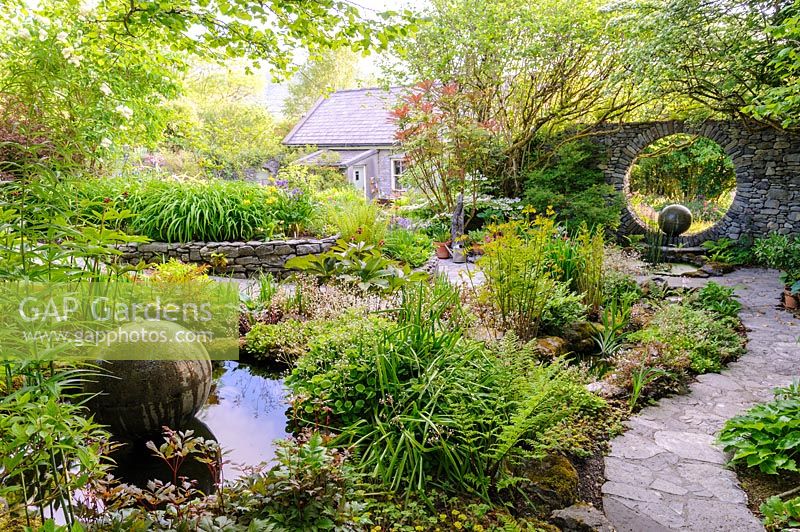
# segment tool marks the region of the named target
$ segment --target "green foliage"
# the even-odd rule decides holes
[[[131,230],[157,241],[173,242],[250,240],[260,235],[270,235],[274,226],[267,206],[274,200],[266,189],[257,185],[243,182],[229,182],[220,180],[175,182],[160,180],[151,180],[130,196],[130,207],[136,214],[131,223]]]
[[[484,249],[484,255],[479,259],[478,264],[487,281],[480,287],[481,295],[499,312],[499,326],[504,330],[513,330],[521,339],[526,341],[535,337],[538,333],[546,303],[556,288],[556,283],[551,274],[550,262],[548,258],[549,244],[553,240],[556,228],[551,219],[541,217],[534,223],[506,224],[497,229],[502,235],[486,245]]]
[[[457,131],[443,130],[455,140],[446,144],[444,154],[452,154],[454,160],[471,163],[448,165],[445,171],[448,184],[475,171],[475,177],[487,176],[498,195],[517,198],[522,194],[532,142],[538,147],[540,139],[568,131],[580,134],[600,122],[614,120],[628,108],[613,87],[619,80],[619,51],[629,37],[617,31],[617,27],[608,23],[614,11],[603,9],[605,3],[593,0],[571,2],[560,0],[533,3],[505,0],[490,2],[479,0],[433,0],[424,14],[426,18],[414,38],[400,41],[405,60],[402,71],[406,79],[450,82],[460,94],[448,100],[455,102],[456,109],[448,112],[448,124],[457,123]],[[460,142],[478,148],[475,153],[450,150]],[[430,147],[441,146],[431,134]],[[494,134],[483,140],[481,129]],[[612,226],[611,220],[604,220],[605,225]],[[486,157],[487,152],[498,156]]]
[[[356,197],[351,201],[347,201],[331,209],[328,215],[329,220],[335,231],[343,240],[362,242],[372,245],[379,245],[385,238],[388,228],[388,221],[383,215],[379,206],[368,202],[362,197]]]
[[[353,343],[368,339],[386,327],[386,320],[373,316],[365,317],[352,313],[346,313],[336,319],[328,320],[320,319],[305,321],[291,319],[273,324],[256,323],[246,335],[244,349],[257,359],[278,361],[292,366],[298,358],[313,350],[319,355],[324,352],[337,353],[339,349],[347,347]]]
[[[567,285],[558,281],[546,302],[545,302],[541,318],[540,329],[541,333],[558,335],[571,324],[581,321],[586,317],[587,309],[583,296],[577,293],[570,291]]]
[[[366,19],[356,6],[337,0],[323,0],[298,9],[292,1],[272,0],[259,5],[245,0],[230,0],[222,4],[182,0],[117,2],[105,0],[88,5],[78,0],[46,0],[33,5],[20,0],[9,0],[0,16],[0,63],[3,122],[17,126],[3,129],[0,140],[21,143],[22,151],[9,151],[10,159],[19,160],[29,148],[38,146],[39,153],[26,153],[49,163],[100,163],[114,147],[129,143],[156,143],[167,124],[162,102],[178,95],[180,75],[198,58],[219,61],[225,58],[247,58],[252,66],[263,60],[277,73],[290,71],[295,49],[304,48],[315,54],[325,50],[346,47],[359,51],[387,47],[389,40],[408,30],[391,24],[399,21],[395,13],[386,13],[384,17]]]
[[[797,460],[800,456],[800,388],[796,382],[793,386],[776,390],[773,402],[756,405],[743,414],[728,420],[719,436],[719,440],[727,452],[734,452],[732,463],[744,465],[751,468],[758,467],[761,472],[774,475],[786,471],[798,472]]]
[[[208,107],[199,111],[200,126],[202,134],[201,144],[197,148],[202,160],[203,167],[220,177],[231,178],[242,178],[246,169],[257,168],[281,152],[280,138],[272,117],[261,104],[236,101]]]
[[[542,158],[538,165],[527,170],[523,201],[540,212],[545,212],[549,206],[556,212],[557,220],[572,231],[577,231],[585,224],[591,228],[600,225],[614,229],[619,225],[622,208],[624,204],[622,195],[606,184],[604,174],[598,167],[601,161],[599,147],[589,142],[572,142],[561,146],[552,158]]]
[[[742,306],[740,302],[735,299],[733,288],[723,286],[713,282],[709,282],[702,288],[697,293],[690,303],[693,308],[705,310],[715,313],[724,318],[735,318],[738,314]]]
[[[304,233],[314,217],[316,206],[311,195],[300,188],[293,188],[283,187],[277,189],[274,202],[270,207],[270,215],[275,219],[282,233],[296,237]]]
[[[362,241],[357,243],[340,240],[332,249],[324,253],[292,258],[285,263],[287,268],[315,276],[322,283],[334,281],[356,286],[364,292],[394,292],[409,281],[421,279],[426,274],[419,272],[411,273],[408,265],[402,266],[398,263],[382,256],[379,249]]]
[[[767,499],[758,509],[764,517],[764,523],[768,531],[775,531],[784,530],[800,526],[800,496],[784,501],[775,495]]]
[[[392,491],[428,491],[434,487],[457,492],[476,493],[486,497],[491,486],[507,477],[507,462],[519,455],[521,442],[537,456],[551,450],[579,444],[580,438],[564,439],[564,432],[576,427],[573,422],[603,405],[584,389],[575,377],[558,365],[538,366],[532,363],[533,355],[525,359],[512,336],[492,351],[464,338],[461,330],[448,325],[446,315],[458,297],[454,292],[437,296],[420,286],[404,290],[396,325],[376,337],[353,342],[350,347],[321,353],[314,349],[301,359],[286,382],[297,398],[293,406],[301,425],[327,426],[339,434],[333,442],[353,448],[355,467]]]
[[[795,290],[794,286],[800,279],[800,239],[773,233],[767,237],[755,240],[753,247],[753,255],[759,263],[769,267],[778,269],[782,271],[781,277],[784,283]],[[800,286],[795,291],[800,294]]]
[[[13,515],[24,515],[29,527],[34,518],[34,510],[43,516],[47,508],[56,505],[63,509],[66,522],[71,524],[77,520],[75,504],[73,496],[76,491],[87,487],[88,483],[104,476],[108,465],[102,458],[102,454],[109,451],[109,433],[99,425],[90,420],[85,407],[80,404],[82,397],[75,392],[84,380],[95,375],[90,369],[46,368],[32,361],[19,363],[3,363],[3,378],[7,380],[8,394],[0,396],[0,491],[0,495],[10,506]],[[14,387],[17,377],[23,377],[22,386]]]
[[[241,507],[247,509],[254,519],[253,524],[257,530],[354,530],[362,518],[356,517],[360,507],[349,468],[345,461],[346,455],[325,445],[323,437],[318,433],[312,433],[307,441],[297,444],[288,440],[280,443],[276,455],[277,464],[262,475],[245,477],[238,482],[245,496],[238,502]]]
[[[656,342],[663,345],[665,352],[661,355],[667,360],[679,361],[685,357],[688,361],[688,367],[696,373],[719,371],[724,364],[742,354],[744,341],[737,333],[734,328],[737,322],[734,318],[724,318],[715,313],[710,313],[682,305],[669,304],[658,311],[645,329],[631,333],[627,339],[631,342]]]
[[[383,250],[388,256],[407,264],[413,268],[419,267],[425,264],[431,256],[433,250],[432,241],[428,236],[421,232],[405,229],[398,228],[392,230],[387,234]]]
[[[634,98],[651,102],[642,112],[683,117],[703,118],[720,114],[734,117],[743,115],[770,121],[775,125],[795,123],[796,93],[797,85],[793,69],[796,64],[794,37],[797,33],[796,8],[791,0],[772,1],[764,0],[723,0],[712,2],[698,2],[694,0],[678,0],[654,4],[627,2],[620,5],[616,22],[620,30],[637,38],[628,40],[622,51],[629,69],[626,77],[635,89]]]
[[[726,238],[721,238],[716,240],[711,240],[703,242],[703,247],[708,250],[708,259],[714,262],[736,265],[740,265],[750,263],[752,259],[752,252],[750,248],[736,241]]]
[[[629,408],[632,412],[637,404],[645,387],[662,377],[670,377],[669,373],[659,368],[655,368],[643,366],[632,373],[632,387],[631,394],[629,398]]]
[[[600,316],[602,326],[594,336],[594,339],[598,346],[601,356],[614,356],[622,347],[626,338],[625,330],[629,323],[632,305],[635,300],[636,296],[635,292],[624,292],[618,296],[608,299],[606,304]]]
[[[682,134],[663,137],[647,147],[640,153],[631,169],[630,180],[630,192],[664,197],[676,202],[684,203],[700,198],[704,200],[716,200],[736,187],[736,177],[732,160],[725,153],[722,147],[710,139]]]

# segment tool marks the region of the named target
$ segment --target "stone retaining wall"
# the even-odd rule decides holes
[[[680,244],[695,246],[706,240],[728,237],[735,240],[744,235],[762,236],[770,232],[800,235],[800,136],[783,131],[742,122],[709,120],[700,124],[677,121],[620,124],[604,126],[595,137],[596,141],[606,146],[608,157],[602,168],[608,182],[627,195],[631,167],[642,150],[660,138],[677,133],[695,134],[706,137],[718,143],[733,161],[737,180],[736,196],[730,209],[719,223],[700,234],[679,237]],[[645,230],[642,222],[628,207],[623,214],[620,232],[624,234],[641,233]]]
[[[282,277],[289,273],[284,266],[286,261],[294,257],[321,253],[330,249],[337,240],[336,236],[319,239],[298,239],[267,241],[227,242],[206,242],[172,243],[157,242],[121,245],[117,248],[122,252],[121,261],[129,263],[148,262],[160,262],[175,258],[187,263],[211,264],[213,253],[223,253],[227,261],[227,268],[218,274],[231,275],[236,278],[246,278],[256,275],[260,272],[269,272]]]

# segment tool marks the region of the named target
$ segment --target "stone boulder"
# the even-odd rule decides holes
[[[563,338],[567,341],[568,351],[580,354],[590,354],[598,351],[598,347],[594,338],[602,329],[602,325],[586,321],[581,321],[568,325],[562,332]]]
[[[212,368],[206,348],[200,343],[151,343],[164,351],[151,357],[157,360],[132,360],[132,358],[144,358],[139,350],[145,348],[147,343],[116,342],[102,351],[99,364],[102,374],[94,379],[83,384],[84,392],[95,396],[86,404],[97,422],[110,426],[111,433],[133,439],[161,433],[162,426],[179,429],[189,422],[206,401],[212,387]],[[157,321],[153,322],[134,322],[121,327],[119,331],[147,329],[151,333],[173,335],[181,326],[171,322]]]
[[[614,527],[603,513],[590,504],[584,503],[579,503],[569,507],[552,512],[551,519],[563,532],[615,532]]]
[[[559,455],[551,455],[539,460],[534,460],[527,463],[520,470],[516,471],[516,475],[524,479],[517,486],[529,495],[532,501],[548,512],[570,506],[576,502],[578,495],[578,474],[571,462],[566,457]]]
[[[535,341],[535,350],[539,357],[544,360],[549,360],[563,355],[569,352],[568,342],[564,339],[559,337],[552,336],[548,337],[537,338]]]

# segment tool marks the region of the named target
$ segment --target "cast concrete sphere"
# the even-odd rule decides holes
[[[690,210],[685,206],[677,204],[665,206],[658,215],[658,224],[661,230],[668,236],[677,236],[687,231],[690,227],[692,223],[692,215]]]
[[[109,426],[112,433],[130,438],[137,438],[160,433],[162,426],[179,429],[189,422],[208,399],[212,383],[212,367],[205,347],[199,343],[129,343],[121,341],[102,349],[100,366],[104,374],[84,384],[84,392],[97,395],[87,403],[98,422]],[[128,323],[120,328],[120,332],[145,329],[150,333],[163,333],[171,337],[183,328],[175,323],[162,321]],[[151,357],[159,360],[124,360],[131,350],[154,349],[160,350]]]

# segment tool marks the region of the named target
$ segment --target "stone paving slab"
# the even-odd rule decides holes
[[[719,374],[702,375],[691,385],[689,394],[662,399],[658,404],[646,408],[625,423],[629,430],[613,440],[605,466],[606,482],[603,487],[605,513],[619,532],[660,532],[664,531],[735,532],[764,531],[760,521],[747,509],[747,499],[733,472],[724,465],[728,458],[714,442],[725,421],[756,403],[771,400],[774,387],[787,385],[800,376],[800,321],[777,307],[782,289],[777,272],[763,269],[742,269],[721,278],[702,279],[668,278],[672,286],[698,287],[711,280],[734,287],[743,305],[740,316],[748,332],[748,352]]]

